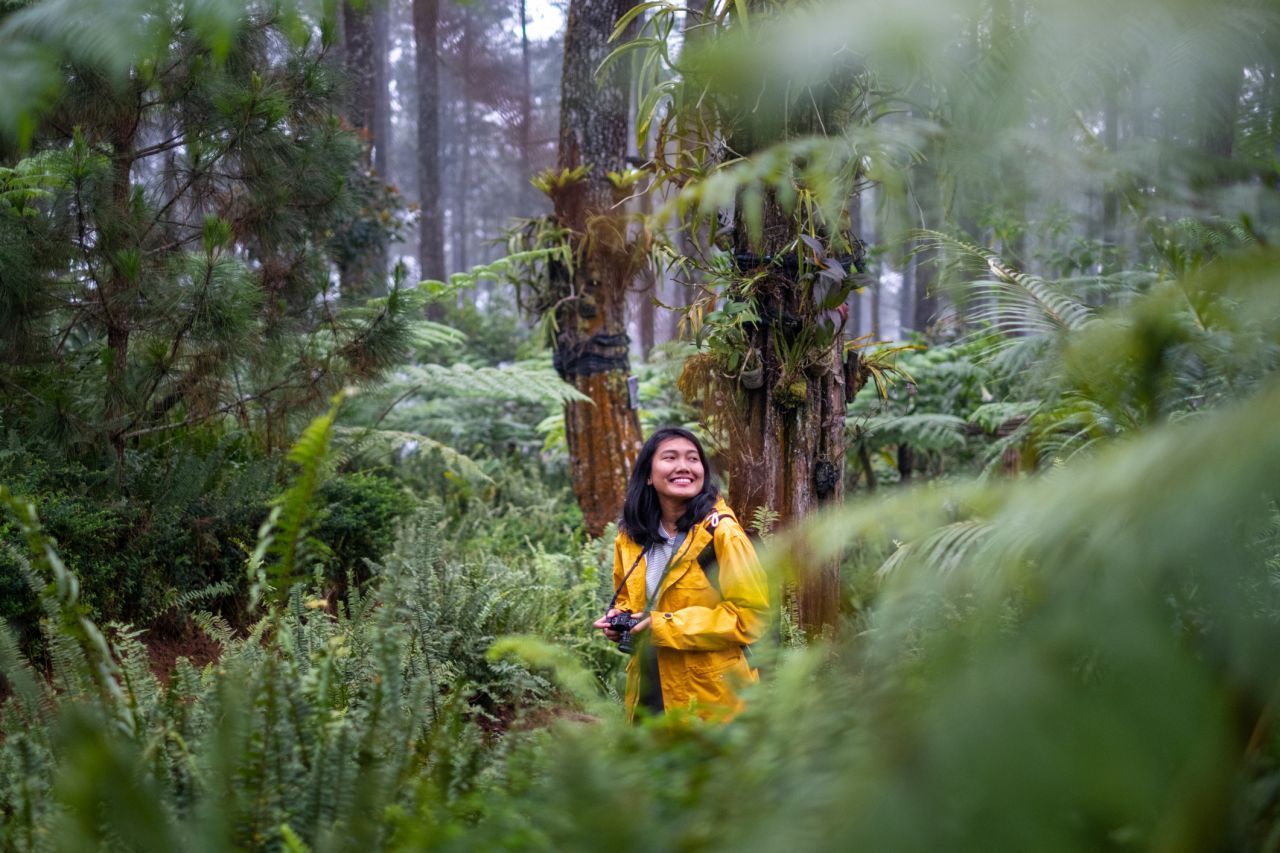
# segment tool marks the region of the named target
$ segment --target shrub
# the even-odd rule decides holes
[[[378,561],[394,547],[397,523],[412,511],[416,501],[408,491],[393,479],[368,472],[355,472],[334,477],[326,481],[320,490],[320,500],[324,508],[321,512],[313,535],[326,546],[328,557],[325,566],[325,581],[341,589],[349,577],[362,584],[371,576],[369,563]]]

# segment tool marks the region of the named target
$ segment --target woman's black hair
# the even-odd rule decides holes
[[[655,431],[643,445],[629,478],[619,526],[621,530],[641,547],[646,548],[662,538],[660,533],[661,509],[656,491],[649,481],[652,471],[652,464],[658,448],[663,441],[673,438],[682,438],[691,442],[697,450],[704,469],[704,480],[701,492],[691,499],[685,512],[677,522],[677,532],[688,531],[714,509],[719,493],[707,455],[698,439],[690,431],[677,427],[664,427]]]

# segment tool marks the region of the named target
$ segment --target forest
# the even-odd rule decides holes
[[[1280,40],[1276,0],[694,0],[0,0],[0,848],[7,850],[974,850],[1280,850]],[[771,629],[750,651],[761,676],[729,722],[680,711],[624,719],[625,655],[591,626],[610,604],[623,491],[644,437],[671,424],[697,435],[770,580]]]

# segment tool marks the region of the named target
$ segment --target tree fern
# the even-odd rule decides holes
[[[371,462],[393,468],[411,468],[416,465],[423,465],[433,454],[443,461],[446,471],[482,490],[493,489],[494,481],[475,460],[459,452],[448,445],[422,434],[395,430],[342,427],[335,430],[335,439],[345,452]]]
[[[939,251],[959,252],[981,263],[995,278],[970,283],[981,303],[977,311],[971,314],[974,321],[1015,337],[1043,335],[1080,329],[1093,318],[1094,311],[1090,306],[1073,298],[1045,279],[1017,270],[991,250],[940,232],[924,230],[917,234],[925,244]]]
[[[860,435],[877,447],[888,445],[907,444],[921,449],[934,450],[954,449],[965,445],[965,419],[954,415],[938,413],[917,413],[902,415],[872,416],[849,424],[850,429],[856,429]]]
[[[525,361],[493,367],[473,367],[464,363],[455,363],[451,365],[429,364],[402,369],[400,382],[425,395],[459,396],[558,404],[585,401],[586,397],[569,384],[560,379],[549,366],[540,361]]]

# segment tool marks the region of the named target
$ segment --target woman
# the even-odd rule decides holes
[[[767,584],[750,540],[714,485],[701,444],[689,430],[668,427],[656,431],[643,446],[629,480],[615,550],[613,579],[617,592],[613,605],[594,625],[616,642],[620,635],[609,626],[610,617],[627,610],[640,620],[631,630],[637,650],[627,667],[626,711],[630,720],[638,703],[657,714],[667,709],[692,707],[700,716],[730,715],[742,706],[734,687],[757,679],[745,656],[744,647],[764,634],[768,613]]]

